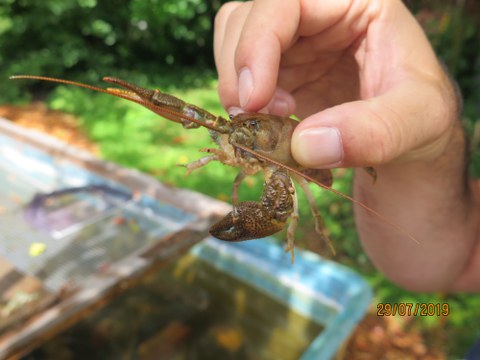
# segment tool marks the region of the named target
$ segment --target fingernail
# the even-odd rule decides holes
[[[243,110],[241,108],[237,107],[230,107],[228,110],[228,114],[234,116],[238,114],[243,113]]]
[[[244,68],[240,71],[239,78],[239,95],[240,107],[245,108],[248,102],[253,91],[254,86],[252,73],[249,68]]]
[[[340,132],[337,128],[324,127],[320,128],[311,128],[301,131],[293,140],[293,147],[295,150],[295,158],[304,165],[310,167],[319,168],[323,166],[328,167],[334,166],[340,163],[343,159],[344,154]]]

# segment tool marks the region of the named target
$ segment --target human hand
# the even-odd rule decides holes
[[[316,168],[350,166],[377,166],[388,163],[427,162],[439,157],[449,141],[458,111],[455,91],[419,25],[400,0],[343,1],[333,0],[257,0],[253,2],[234,2],[225,4],[218,13],[215,24],[215,59],[219,75],[219,92],[222,103],[226,109],[238,107],[245,111],[259,111],[263,109],[277,115],[288,115],[294,113],[303,120],[295,130],[292,140],[292,153],[298,162],[308,167]]]

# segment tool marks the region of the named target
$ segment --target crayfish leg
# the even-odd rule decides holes
[[[233,223],[237,222],[238,216],[238,210],[237,212],[238,204],[238,190],[240,186],[242,181],[245,179],[246,175],[242,168],[239,172],[235,178],[232,187],[232,194],[231,196],[233,208]]]
[[[293,206],[293,211],[290,217],[290,221],[287,230],[287,245],[285,248],[285,252],[291,252],[291,261],[293,265],[295,256],[294,254],[295,238],[295,233],[297,226],[298,228],[299,217],[298,202],[297,193],[294,188],[292,183],[293,192],[292,190]]]
[[[219,159],[218,155],[208,155],[189,163],[185,164],[177,164],[177,166],[185,167],[187,170],[185,175],[187,176],[188,175],[195,170],[200,168],[206,165],[212,161],[218,161]]]
[[[318,210],[316,202],[314,197],[308,185],[308,182],[304,178],[297,176],[294,177],[304,192],[306,196],[310,206],[311,211],[315,221],[315,229],[317,234],[319,234],[322,239],[329,247],[333,255],[336,255],[336,251],[331,240],[324,230],[325,228],[320,212]]]

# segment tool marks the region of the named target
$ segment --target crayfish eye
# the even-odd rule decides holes
[[[232,120],[234,116],[233,114],[230,114],[228,115],[230,120]]]
[[[250,120],[248,121],[247,121],[245,125],[251,130],[258,130],[258,122],[255,120]]]

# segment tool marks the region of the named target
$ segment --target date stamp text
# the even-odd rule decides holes
[[[377,303],[377,316],[438,316],[449,316],[449,303]]]

